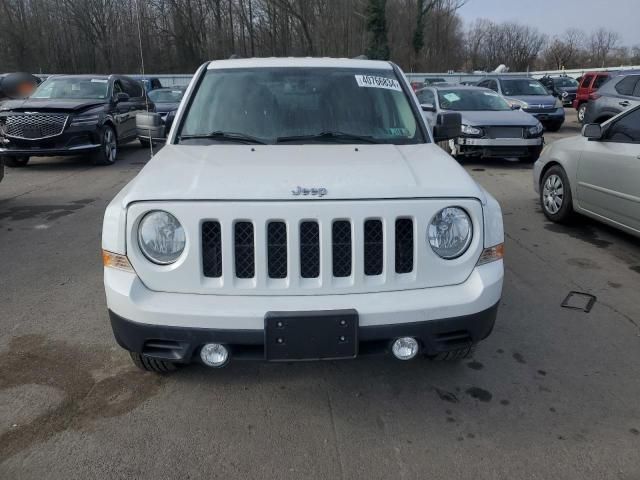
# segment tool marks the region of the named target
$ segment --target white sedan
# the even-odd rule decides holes
[[[589,124],[584,126],[582,135],[560,140],[545,148],[540,158],[533,166],[534,188],[539,195],[544,214],[553,222],[564,222],[575,212],[589,216],[634,235],[640,236],[640,106],[616,116],[602,124]]]

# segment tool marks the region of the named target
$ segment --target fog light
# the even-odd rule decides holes
[[[228,360],[229,356],[229,351],[224,345],[215,343],[211,343],[203,346],[200,353],[200,356],[204,364],[208,366],[215,367],[220,367],[226,364]]]
[[[395,340],[392,345],[392,352],[394,356],[398,359],[403,360],[409,360],[415,357],[419,350],[419,346],[417,340],[411,337],[403,337]]]

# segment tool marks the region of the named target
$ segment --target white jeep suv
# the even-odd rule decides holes
[[[105,212],[102,242],[107,303],[116,340],[142,369],[164,372],[175,368],[175,364],[197,361],[213,367],[223,366],[231,359],[258,359],[273,361],[352,358],[359,355],[388,352],[405,361],[418,355],[460,359],[492,331],[501,294],[503,277],[503,226],[500,205],[434,142],[459,136],[460,114],[440,114],[432,135],[424,123],[416,98],[401,70],[392,63],[379,61],[307,58],[303,59],[236,59],[206,63],[196,72],[177,113],[165,146],[112,201]]]

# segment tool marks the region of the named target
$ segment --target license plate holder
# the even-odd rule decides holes
[[[331,311],[275,312],[268,312],[265,317],[265,358],[269,361],[290,361],[323,360],[353,358],[357,356],[359,318],[356,310],[335,310]]]

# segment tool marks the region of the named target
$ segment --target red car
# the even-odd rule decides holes
[[[580,123],[583,123],[586,109],[588,101],[597,99],[598,95],[596,92],[606,81],[610,79],[613,72],[603,72],[588,72],[581,78],[579,86],[577,90],[576,97],[573,102],[573,106],[577,111],[577,116]]]

